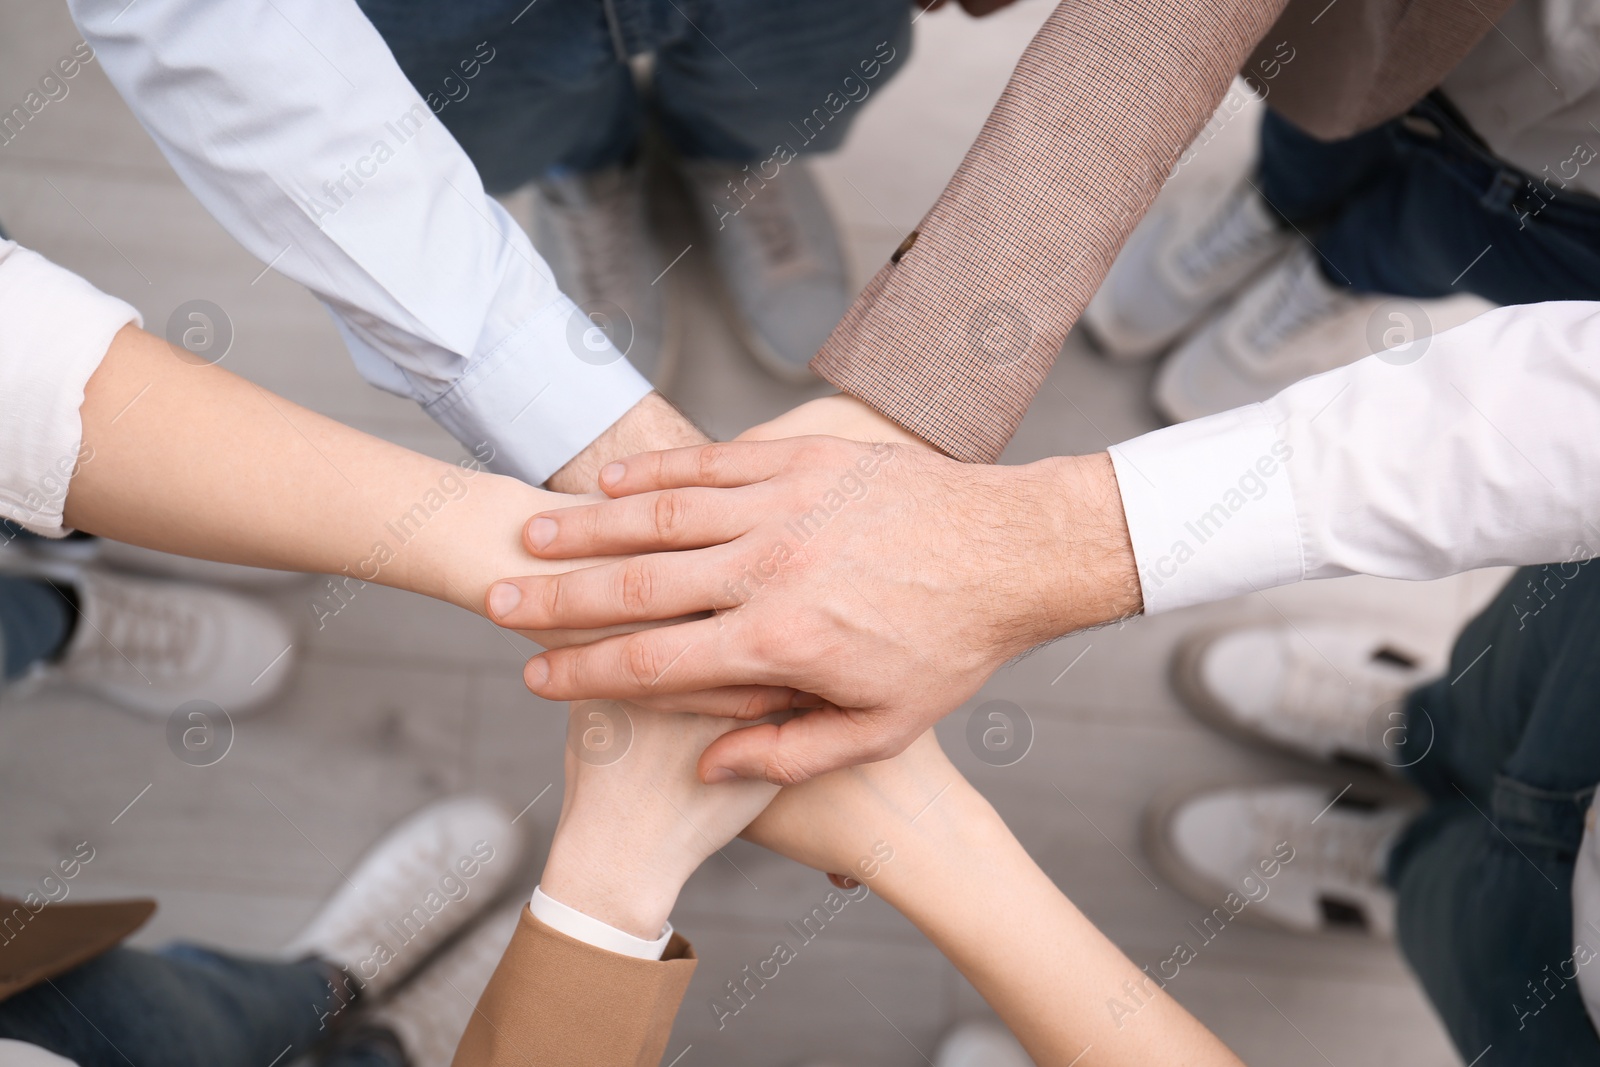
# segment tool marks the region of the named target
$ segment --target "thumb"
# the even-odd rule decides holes
[[[795,785],[837,769],[889,758],[905,746],[885,737],[881,722],[874,722],[871,713],[828,706],[804,712],[781,724],[761,724],[728,732],[709,745],[698,761],[698,772],[703,782],[711,784],[736,778],[757,779],[781,786]]]

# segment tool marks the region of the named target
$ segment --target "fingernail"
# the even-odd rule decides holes
[[[521,601],[521,593],[519,588],[514,584],[507,582],[500,582],[493,585],[489,591],[488,602],[492,614],[499,617],[503,617],[515,609]]]
[[[547,663],[542,658],[535,658],[529,662],[525,671],[525,682],[528,687],[535,690],[542,688],[549,681],[550,673]]]
[[[704,780],[706,784],[717,784],[733,780],[738,777],[735,772],[730,769],[718,767],[710,770],[705,776]]]
[[[602,468],[598,476],[601,486],[612,486],[621,481],[626,469],[622,463],[611,463]]]
[[[547,547],[554,539],[558,529],[557,524],[553,519],[542,517],[537,517],[528,526],[528,538],[533,547],[541,549]]]

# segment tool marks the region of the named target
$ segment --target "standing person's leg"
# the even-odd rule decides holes
[[[431,109],[471,157],[489,193],[505,195],[557,168],[589,172],[626,162],[636,153],[642,125],[640,105],[626,58],[617,52],[602,3],[529,4],[524,0],[464,0],[420,5],[402,0],[361,0],[361,8],[385,39],[400,66]]]
[[[768,0],[703,0],[694,4],[658,4],[670,27],[654,73],[653,107],[665,137],[679,158],[740,332],[751,355],[768,371],[785,380],[815,381],[807,365],[846,309],[852,292],[838,240],[823,197],[798,156],[836,148],[871,98],[909,59],[912,6],[902,0],[820,0],[804,4],[773,3]]]
[[[1600,778],[1600,656],[1600,567],[1589,561],[1524,569],[1458,638],[1447,675],[1408,698],[1407,742],[1432,746],[1406,773],[1435,800],[1435,805],[1411,826],[1391,854],[1389,876],[1399,895],[1398,941],[1467,1061],[1495,1046],[1486,1063],[1594,1063],[1600,1056],[1600,1043],[1571,976],[1574,947],[1572,879],[1586,812]]]
[[[119,947],[74,969],[0,1002],[0,1037],[38,1045],[83,1067],[124,1067],[128,1063],[189,1067],[260,1067],[291,1051],[290,1059],[307,1052],[329,1035],[329,1028],[350,1018],[353,990],[344,985],[351,980],[329,964],[315,960],[281,963],[232,957],[194,946],[177,945],[157,953]],[[369,1059],[375,1067],[404,1067],[404,1059]]]
[[[43,580],[0,575],[0,681],[13,682],[27,674],[34,666],[57,657],[65,648],[73,630],[73,608],[62,592]]]
[[[1338,141],[1322,141],[1308,135],[1272,111],[1269,104],[1263,115],[1259,131],[1259,148],[1254,181],[1259,194],[1283,220],[1297,227],[1313,227],[1333,216],[1353,198],[1381,181],[1398,164],[1398,152],[1386,129],[1380,128]]]

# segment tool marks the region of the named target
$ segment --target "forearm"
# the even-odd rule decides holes
[[[121,331],[88,384],[81,412],[85,459],[71,482],[66,504],[67,522],[79,529],[166,551],[250,565],[335,574],[423,593],[481,613],[487,585],[502,575],[567,569],[526,555],[519,534],[527,515],[566,499],[511,479],[421,456],[308,411],[216,366],[186,362],[167,343],[130,325]]]
[[[894,858],[871,885],[924,933],[980,992],[1039,1064],[1055,1067],[1069,1064],[1144,1067],[1150,1064],[1237,1065],[1239,1059],[1121,952],[1060,891],[1028,855],[990,805],[968,784],[959,780],[938,802],[938,817],[919,821],[915,833],[898,837]],[[1130,983],[1140,1007],[1130,1016],[1108,1011],[1110,1002],[1128,1002]]]

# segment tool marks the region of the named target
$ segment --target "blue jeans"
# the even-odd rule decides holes
[[[1542,1067],[1600,1063],[1600,1042],[1573,980],[1574,936],[1571,897],[1574,862],[1600,775],[1600,562],[1584,561],[1525,568],[1459,636],[1445,677],[1408,695],[1406,742],[1428,752],[1406,771],[1433,803],[1406,831],[1390,858],[1389,878],[1399,895],[1398,942],[1467,1063],[1494,1046],[1480,1065],[1538,1064]]]
[[[417,89],[472,159],[490,193],[508,192],[553,169],[593,170],[632,159],[651,117],[670,145],[684,157],[744,161],[767,159],[781,142],[797,152],[836,148],[867,97],[902,67],[909,52],[910,0],[809,0],[806,4],[753,0],[366,0],[360,3]],[[627,59],[644,53],[655,57],[647,94],[639,94]]]
[[[294,1061],[330,1037],[331,1028],[351,1016],[349,991],[335,992],[329,980],[339,973],[318,960],[282,963],[232,957],[197,946],[178,944],[154,953],[120,947],[0,1002],[0,1037],[35,1044],[86,1067],[261,1067]],[[318,1061],[326,1067],[404,1067],[406,1061],[392,1033],[368,1028],[346,1030]]]
[[[1498,304],[1600,299],[1600,199],[1538,181],[1490,154],[1442,96],[1435,94],[1416,105],[1409,114],[1351,139],[1329,143],[1312,139],[1269,110],[1263,120],[1258,185],[1269,204],[1310,238],[1323,257],[1323,272],[1330,281],[1362,291],[1426,299],[1470,291]]]
[[[72,629],[74,610],[64,594],[44,581],[38,579],[0,576],[0,680],[11,681],[25,674],[34,664],[52,657],[63,648]]]

